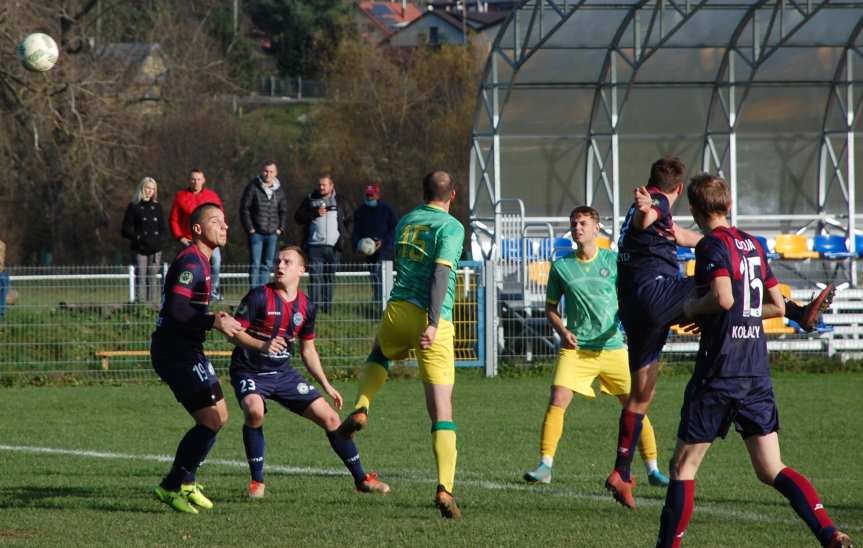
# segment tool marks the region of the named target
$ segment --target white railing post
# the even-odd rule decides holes
[[[135,302],[135,269],[134,265],[129,265],[128,268],[128,295],[130,304]]]
[[[382,298],[381,303],[382,309],[385,309],[394,283],[394,264],[392,260],[385,260],[381,262],[381,285],[382,283],[381,292]]]

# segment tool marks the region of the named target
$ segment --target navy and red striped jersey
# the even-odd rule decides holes
[[[711,280],[720,277],[729,277],[731,281],[734,303],[730,310],[698,318],[701,336],[697,358],[695,375],[702,378],[768,376],[769,369],[766,339],[763,328],[762,305],[766,291],[778,284],[766,259],[764,251],[756,238],[733,227],[718,227],[704,237],[696,247],[696,268],[695,272],[696,294],[699,298],[709,291]]]
[[[309,340],[315,339],[315,324],[316,308],[302,291],[298,290],[296,298],[289,302],[279,295],[273,283],[251,289],[242,300],[235,314],[235,319],[245,328],[247,333],[256,339],[264,341],[280,336],[287,341],[287,349],[281,354],[274,356],[236,346],[232,354],[231,368],[256,371],[274,371],[286,366],[290,367],[290,360],[295,350],[294,342],[297,338]]]
[[[192,244],[179,253],[168,270],[163,288],[162,304],[153,337],[167,337],[183,339],[200,346],[206,338],[206,330],[212,328],[214,317],[208,313],[208,307],[211,288],[211,273],[210,260]]]
[[[652,198],[653,208],[658,213],[658,218],[645,231],[631,225],[637,210],[634,203],[628,211],[623,224],[618,242],[618,288],[624,290],[632,288],[645,281],[654,279],[658,276],[678,277],[679,270],[677,259],[677,245],[674,237],[672,217],[668,198],[654,186],[647,189]]]

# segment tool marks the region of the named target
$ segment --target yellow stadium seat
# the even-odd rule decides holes
[[[610,239],[604,236],[598,236],[596,239],[596,244],[598,248],[609,249],[610,249],[611,245],[611,243]]]
[[[686,276],[694,276],[695,274],[695,268],[696,262],[694,259],[692,260],[687,261],[686,266]]]
[[[528,279],[532,282],[541,285],[546,285],[547,283],[551,263],[547,261],[541,262],[533,262],[528,265]]]
[[[771,318],[763,320],[764,333],[770,335],[787,334],[796,333],[795,329],[785,324],[785,320],[783,317]],[[785,284],[779,284],[779,288],[783,296],[787,298],[791,298],[791,290],[789,286]]]
[[[778,253],[785,259],[802,260],[819,257],[818,253],[809,249],[805,236],[796,234],[781,234],[776,237],[776,242],[774,248],[774,252]]]

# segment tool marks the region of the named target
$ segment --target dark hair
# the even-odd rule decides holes
[[[200,168],[195,167],[190,170],[190,174],[195,173],[200,173],[200,174],[205,176],[205,175],[204,171]]]
[[[571,222],[576,216],[582,215],[591,217],[595,223],[599,224],[600,220],[599,214],[597,210],[590,206],[585,205],[581,205],[574,208],[571,212],[569,217]]]
[[[267,167],[267,166],[271,165],[276,166],[276,162],[273,160],[266,160],[261,164],[261,168]]]
[[[319,181],[323,179],[329,179],[334,185],[334,180],[332,175],[331,172],[327,171],[322,171],[318,176]]]
[[[222,208],[218,204],[211,202],[206,202],[196,207],[192,212],[190,216],[190,223],[189,225],[190,231],[195,224],[200,224],[206,211],[212,208],[219,209],[221,212]],[[194,233],[193,229],[192,231],[193,235]]]
[[[731,207],[731,198],[729,186],[726,181],[721,178],[708,173],[702,173],[692,178],[687,189],[687,195],[692,213],[706,217],[713,217],[719,215],[726,215]]]
[[[279,248],[277,255],[283,252],[288,251],[295,251],[300,257],[303,263],[304,267],[308,261],[304,252],[299,246],[293,245],[284,245]]]
[[[422,181],[423,197],[424,201],[448,201],[454,189],[454,183],[451,176],[446,171],[436,170],[425,175]]]
[[[665,157],[654,162],[651,167],[648,185],[658,188],[661,192],[673,192],[677,186],[683,183],[683,175],[686,168],[682,161],[676,157]]]

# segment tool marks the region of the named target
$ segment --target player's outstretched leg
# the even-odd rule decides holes
[[[785,316],[794,321],[806,331],[811,332],[817,328],[821,314],[829,308],[835,295],[836,289],[834,283],[828,283],[826,287],[819,292],[808,304],[801,306],[789,299],[785,298],[786,311]]]
[[[801,519],[805,522],[822,546],[850,546],[851,542],[847,535],[841,532],[834,526],[815,489],[806,477],[793,469],[784,465],[781,459],[777,432],[764,435],[754,435],[746,438],[745,442],[754,469],[759,479],[764,483],[773,487],[784,496]]]
[[[384,356],[376,342],[368,357],[359,381],[359,391],[353,412],[342,422],[338,429],[341,436],[347,439],[353,438],[354,434],[366,427],[368,423],[368,412],[375,395],[386,381],[388,374],[389,360]]]
[[[358,492],[368,493],[387,494],[390,490],[389,485],[377,479],[377,473],[367,474],[363,468],[358,450],[353,440],[342,436],[338,431],[339,425],[339,416],[322,396],[314,401],[303,412],[304,417],[314,422],[323,428],[333,450],[341,460],[353,478],[355,487]]]

